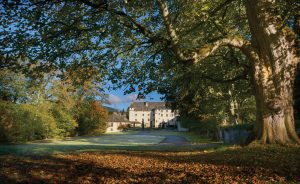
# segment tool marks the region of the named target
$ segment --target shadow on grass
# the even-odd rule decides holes
[[[145,145],[124,146],[120,145],[116,146],[108,145],[74,145],[70,144],[66,145],[58,144],[50,143],[52,144],[34,144],[12,145],[0,145],[0,155],[6,155],[10,154],[15,155],[40,155],[47,154],[62,153],[79,152],[102,151],[111,150],[146,151],[198,151],[206,149],[210,149],[217,148],[223,145],[219,143],[212,144],[192,145],[179,145],[167,144]]]

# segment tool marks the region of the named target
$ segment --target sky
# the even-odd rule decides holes
[[[126,111],[129,105],[133,102],[145,102],[143,101],[152,102],[159,102],[163,100],[159,99],[163,96],[155,92],[153,92],[147,95],[145,99],[139,100],[136,99],[138,93],[135,93],[124,95],[124,91],[122,89],[118,89],[120,90],[108,91],[107,94],[109,94],[109,100],[110,104],[103,104],[106,106],[114,108],[119,110],[123,110],[124,109]]]

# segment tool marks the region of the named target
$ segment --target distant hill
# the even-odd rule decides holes
[[[105,106],[102,106],[109,112],[119,112],[119,110],[117,109]]]

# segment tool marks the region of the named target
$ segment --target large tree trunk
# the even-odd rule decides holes
[[[252,62],[252,70],[256,101],[257,113],[257,120],[256,127],[257,139],[264,143],[277,143],[281,144],[294,143],[300,143],[300,142],[295,130],[293,111],[293,84],[295,76],[296,66],[299,58],[297,58],[294,42],[294,38],[288,28],[282,28],[282,22],[276,13],[275,0],[245,0],[247,15],[252,38],[251,42],[256,54],[256,58],[251,58]]]

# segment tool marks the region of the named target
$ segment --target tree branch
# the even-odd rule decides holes
[[[99,9],[106,8],[108,6],[107,1],[108,0],[100,0],[99,3],[95,3],[88,0],[77,0],[80,2],[94,8],[101,8]]]
[[[164,22],[166,28],[169,36],[171,40],[171,45],[175,52],[176,56],[179,60],[183,60],[184,61],[192,59],[190,57],[186,57],[182,51],[180,51],[179,46],[179,39],[177,35],[175,30],[171,21],[170,15],[167,4],[165,0],[158,0],[159,5],[160,9]]]
[[[165,41],[168,43],[169,41],[165,38],[155,35],[153,32],[148,29],[143,25],[137,22],[137,21],[127,14],[125,12],[109,8],[109,4],[108,4],[107,0],[105,0],[99,1],[101,2],[97,4],[92,2],[88,0],[76,0],[84,4],[93,8],[109,12],[120,17],[126,18],[128,22],[135,26],[135,28],[134,29],[149,39],[154,43],[154,42],[158,42]],[[133,28],[132,26],[127,25],[125,26]]]
[[[198,62],[206,58],[212,54],[218,49],[221,47],[227,46],[235,48],[237,48],[251,60],[253,60],[251,61],[257,60],[258,57],[256,53],[251,46],[250,42],[240,37],[235,37],[231,38],[225,38],[217,41],[211,44],[206,45],[198,49],[194,52],[193,57],[195,62]]]
[[[161,13],[163,17],[166,28],[169,35],[171,39],[172,43],[174,46],[178,45],[179,40],[175,30],[171,22],[171,17],[170,19],[169,11],[167,5],[167,3],[163,0],[158,0],[158,1],[160,8]]]
[[[208,17],[212,18],[213,17],[215,16],[217,12],[218,12],[225,7],[225,8],[229,6],[234,0],[225,0],[224,2],[220,4],[212,10],[213,11],[208,12]],[[188,34],[194,30],[198,28],[202,25],[202,22],[201,21],[189,29],[187,30],[185,34]],[[227,11],[227,9],[224,10]]]
[[[255,60],[257,59],[257,55],[255,51],[251,48],[250,44],[251,43],[246,40],[240,37],[228,38],[224,38],[213,43],[200,48],[195,50],[194,52],[185,52],[179,49],[179,39],[177,35],[176,31],[171,21],[170,15],[167,4],[165,0],[158,0],[159,5],[160,9],[164,22],[166,28],[169,36],[171,40],[171,45],[178,59],[182,61],[192,61],[196,63],[204,59],[215,52],[215,51],[221,47],[226,46],[237,48],[241,50],[246,56],[250,58],[250,60]],[[223,4],[224,6],[227,5],[233,1],[231,0],[226,0]],[[221,9],[221,5],[212,12],[213,15],[215,13]]]

